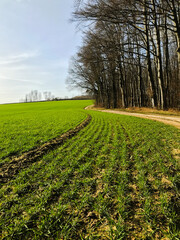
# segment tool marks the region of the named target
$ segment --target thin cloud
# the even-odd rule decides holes
[[[38,55],[39,57],[39,51],[36,50],[36,51],[25,52],[20,54],[12,55],[5,58],[0,58],[0,65],[6,65],[16,63],[22,62],[28,59],[37,57]]]
[[[35,84],[42,85],[42,82],[38,81],[30,80],[26,79],[22,79],[12,78],[4,76],[0,76],[0,79],[7,80],[16,81],[26,83],[31,83]]]
[[[32,70],[30,69],[34,70],[35,67],[30,65],[20,64],[15,65],[17,64],[12,65],[14,66],[10,65],[12,66],[7,65],[9,66],[2,66],[0,72],[5,71],[9,71],[7,72],[11,71],[15,71],[15,72],[19,71]]]

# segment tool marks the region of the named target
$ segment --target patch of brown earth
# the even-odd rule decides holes
[[[90,239],[96,237],[94,238],[105,240],[111,239],[110,234],[111,229],[115,230],[115,227],[111,226],[110,221],[109,223],[109,219],[111,219],[115,219],[117,202],[111,199],[110,198],[111,203],[110,206],[111,210],[109,213],[109,218],[108,220],[106,216],[100,212],[99,211],[98,209],[90,208],[89,207],[82,210],[79,215],[80,219],[83,221],[84,225],[83,224],[84,234],[83,233],[82,236],[86,237],[82,239]],[[104,191],[106,183],[104,182],[103,177],[105,173],[105,169],[96,169],[96,173],[94,175],[92,179],[96,181],[96,183],[94,186],[90,186],[92,187],[91,191],[91,195],[93,198],[95,202],[99,195],[103,196],[104,199],[108,197],[106,193]]]
[[[137,113],[133,113],[120,111],[112,110],[101,110],[99,111],[113,113],[117,114],[133,116],[142,118],[149,119],[165,123],[166,124],[171,125],[179,129],[180,129],[180,117],[174,116],[173,117],[158,115],[143,114]]]
[[[147,114],[146,111],[142,111],[142,113],[131,112],[127,111],[113,110],[100,108],[96,108],[91,105],[91,106],[85,108],[91,110],[95,110],[105,112],[118,114],[125,115],[133,116],[142,118],[149,119],[165,123],[166,124],[171,125],[179,129],[180,129],[180,116],[173,116],[172,117],[171,112],[169,115],[167,114],[158,115],[158,114],[152,114],[148,112]],[[157,112],[159,113],[159,111]],[[179,111],[178,114],[179,115]]]
[[[172,153],[174,158],[178,160],[180,160],[180,149],[173,149]]]
[[[167,187],[172,187],[173,185],[173,183],[165,177],[163,176],[161,180],[162,184],[166,187],[169,188]]]
[[[155,108],[151,108],[143,107],[142,108],[136,107],[128,107],[130,108],[127,108],[123,109],[121,108],[111,109],[114,110],[128,112],[132,113],[151,114],[155,114],[174,116],[180,116],[180,111],[173,109],[163,110],[159,110]],[[96,106],[95,105],[91,105],[85,108],[86,109],[91,109],[93,108],[99,110],[105,110],[105,108]]]
[[[130,141],[128,133],[127,133],[125,128],[122,126],[123,131],[126,138],[128,155],[129,165],[128,170],[129,168],[129,186],[128,184],[129,189],[129,193],[128,193],[131,200],[130,199],[129,208],[129,215],[127,219],[125,219],[125,225],[128,233],[127,239],[131,240],[134,239],[143,239],[146,233],[147,226],[143,218],[143,208],[141,199],[140,194],[140,192],[137,181],[138,171],[136,167],[135,162],[133,150],[133,148]]]
[[[140,113],[144,114],[142,113],[158,114],[169,115],[180,116],[180,111],[172,109],[166,110],[159,110],[155,108],[148,108],[144,107],[140,108],[136,107],[129,107],[131,108],[126,108],[125,111],[130,112]]]
[[[108,236],[109,224],[107,220],[102,218],[100,215],[100,213],[94,210],[92,211],[93,210],[89,211],[88,211],[82,214],[82,216],[81,216],[85,223],[87,233],[86,237],[90,237],[93,233],[93,236],[98,236],[99,234],[102,238],[103,239],[109,239],[107,236]],[[99,194],[103,194],[104,188],[103,176],[105,172],[105,170],[103,169],[99,171],[94,175],[93,179],[96,180],[96,184],[95,188],[92,189],[93,191],[92,197],[95,199],[97,198]],[[105,236],[106,235],[106,238]]]
[[[65,142],[64,141],[68,139],[73,137],[75,135],[89,123],[91,119],[91,115],[87,115],[89,116],[81,123],[73,129],[70,130],[59,137],[56,138],[34,149],[29,151],[18,157],[14,157],[10,162],[4,164],[0,169],[0,184],[8,182],[11,179],[22,169],[23,169],[27,167],[31,164],[37,161],[37,160],[48,152],[55,149]]]

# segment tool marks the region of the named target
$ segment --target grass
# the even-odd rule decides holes
[[[86,118],[86,113],[82,111],[82,108],[93,102],[91,101],[61,101],[57,102],[46,102],[36,103],[20,104],[0,105],[0,130],[1,134],[0,143],[0,163],[8,161],[11,156],[18,155],[32,148],[60,135],[70,129],[76,126]]]
[[[180,149],[180,132],[173,127],[149,120],[128,116],[115,115],[101,112],[80,110],[80,105],[75,111],[84,111],[83,116],[90,114],[92,118],[91,122],[75,136],[67,141],[57,149],[48,153],[27,168],[23,169],[7,183],[3,184],[0,191],[1,203],[1,211],[0,220],[2,232],[2,239],[104,239],[179,239],[178,218],[178,195],[179,185],[178,164]]]

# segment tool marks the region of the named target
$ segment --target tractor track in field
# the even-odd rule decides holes
[[[36,148],[31,150],[24,153],[20,156],[16,157],[13,157],[10,162],[3,164],[0,169],[0,182],[1,186],[4,182],[5,183],[14,178],[14,176],[18,174],[21,170],[27,167],[31,164],[35,162],[44,155],[48,153],[50,151],[55,149],[61,145],[68,139],[72,138],[74,136],[82,129],[88,125],[91,120],[91,116],[89,114],[88,117],[81,123],[74,128],[66,132],[60,136],[51,140]]]

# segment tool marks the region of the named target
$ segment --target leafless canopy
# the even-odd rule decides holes
[[[156,107],[161,109],[176,108],[180,108],[180,8],[180,0],[100,0],[82,1],[76,1],[76,6],[72,15],[73,21],[80,23],[85,23],[86,28],[83,32],[83,45],[79,50],[76,57],[72,61],[69,79],[69,83],[76,87],[81,87],[94,94],[97,104],[108,108],[141,106]]]

